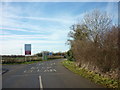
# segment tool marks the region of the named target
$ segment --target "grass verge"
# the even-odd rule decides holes
[[[75,73],[79,75],[92,81],[98,84],[102,85],[107,88],[119,88],[120,90],[120,81],[105,77],[101,76],[101,75],[91,71],[81,68],[77,67],[75,64],[75,62],[66,60],[65,60],[61,62],[66,68]]]

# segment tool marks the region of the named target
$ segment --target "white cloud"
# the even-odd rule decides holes
[[[42,35],[38,34],[32,35],[22,35],[8,34],[9,35],[4,34],[0,35],[0,39],[1,38],[7,41],[11,41],[16,40],[20,41],[21,39],[21,41],[23,40],[26,41],[24,40],[28,41],[29,40],[33,42],[35,41],[36,43],[36,40],[40,40],[37,42],[41,42],[41,40],[45,39],[43,40],[47,42],[51,41],[49,42],[56,41],[61,41],[65,42],[67,39],[67,37],[68,31],[57,31],[53,33],[48,35]]]
[[[57,18],[51,18],[37,17],[29,17],[15,16],[6,16],[7,18],[11,18],[15,19],[13,18],[18,19],[28,19],[42,21],[48,21],[53,22],[66,23],[71,23],[72,21],[72,20],[64,18],[59,17]]]
[[[0,31],[0,35],[7,35],[11,34],[11,33],[7,31],[8,32],[1,30]]]
[[[7,40],[18,39],[35,39],[33,38],[40,39],[38,38],[42,39],[47,38],[45,39],[49,38],[43,35],[0,35],[0,38],[3,38]]]
[[[26,31],[28,30],[16,28],[10,28],[4,27],[0,27],[1,30],[8,30],[12,31],[10,30],[15,31]]]

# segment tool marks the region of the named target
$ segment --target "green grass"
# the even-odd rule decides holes
[[[66,60],[65,60],[61,62],[66,68],[77,74],[90,80],[94,82],[103,86],[103,87],[112,88],[120,88],[119,85],[120,87],[120,81],[116,80],[106,77],[101,76],[101,75],[91,71],[81,68],[77,67],[75,64],[75,62]]]

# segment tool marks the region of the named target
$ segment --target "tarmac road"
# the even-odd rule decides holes
[[[101,88],[101,86],[97,85],[94,83],[76,74],[75,74],[67,69],[60,63],[63,59],[57,59],[55,60],[40,62],[32,64],[13,65],[4,65],[1,67],[9,69],[9,71],[3,74],[2,79],[2,88],[38,88],[38,90],[46,88]]]

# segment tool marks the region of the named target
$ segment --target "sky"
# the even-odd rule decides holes
[[[65,44],[68,38],[68,33],[70,30],[70,26],[82,20],[85,13],[90,11],[94,9],[98,9],[102,11],[107,11],[110,16],[113,17],[113,24],[117,24],[118,15],[118,11],[117,2],[0,2],[0,47],[1,45],[0,55],[24,55],[24,44],[31,44],[32,46],[32,54],[34,54],[43,51],[63,52],[69,50],[69,46]]]

